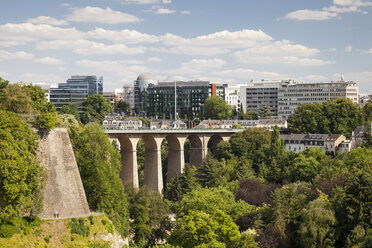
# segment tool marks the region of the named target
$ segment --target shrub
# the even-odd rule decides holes
[[[4,224],[0,226],[0,237],[5,238],[9,238],[13,236],[15,234],[19,232],[19,230],[16,226],[8,224]]]
[[[90,231],[90,227],[87,225],[85,225],[85,223],[84,219],[77,219],[73,218],[71,221],[71,234],[75,233],[80,235],[86,237],[89,235]]]

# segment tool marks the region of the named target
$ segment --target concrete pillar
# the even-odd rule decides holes
[[[189,160],[191,165],[198,167],[202,164],[203,160],[203,145],[201,137],[200,137],[196,135],[190,135],[188,138],[190,142],[191,145],[190,150],[190,158]]]
[[[173,178],[183,173],[184,169],[184,144],[187,138],[185,137],[177,137],[173,135],[168,137],[167,136],[168,144],[168,161],[167,178],[167,182],[168,182]]]
[[[138,177],[137,156],[137,152],[136,147],[139,140],[139,138],[134,138],[122,137],[120,138],[119,138],[121,150],[121,158],[122,168],[120,172],[120,176],[122,180],[124,185],[130,185],[134,187],[134,188],[138,188],[139,186]]]
[[[159,192],[161,195],[163,192],[163,179],[162,174],[161,151],[161,143],[164,138],[154,137],[146,134],[143,138],[145,145],[146,150],[145,154],[144,177],[144,184],[153,190]]]
[[[203,162],[206,158],[208,153],[208,142],[210,138],[211,137],[203,136],[201,137],[202,143],[202,160]]]

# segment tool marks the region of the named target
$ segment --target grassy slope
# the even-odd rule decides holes
[[[14,235],[10,238],[0,238],[0,247],[67,247],[93,247],[95,248],[110,247],[109,243],[102,240],[100,235],[106,235],[113,230],[113,225],[106,215],[93,216],[94,223],[92,226],[88,218],[83,218],[86,225],[90,226],[90,232],[88,236],[84,237],[78,234],[71,234],[71,219],[66,219],[44,220],[40,226],[31,228],[29,231],[21,230],[20,233]]]

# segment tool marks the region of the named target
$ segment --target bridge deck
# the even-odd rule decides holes
[[[105,132],[109,134],[232,134],[238,132],[246,130],[244,129],[105,129]]]

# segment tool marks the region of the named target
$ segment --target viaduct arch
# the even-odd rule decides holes
[[[161,193],[163,192],[163,182],[161,156],[161,145],[163,140],[166,139],[168,143],[168,158],[167,181],[175,177],[183,172],[185,163],[184,152],[184,145],[187,139],[191,143],[190,154],[190,165],[200,166],[207,155],[208,151],[208,142],[210,142],[210,150],[214,153],[216,152],[218,143],[223,140],[227,141],[234,132],[242,131],[239,129],[230,129],[224,130],[219,130],[106,130],[110,138],[118,140],[120,144],[122,169],[120,175],[124,185],[131,185],[135,188],[139,188],[137,158],[137,144],[141,138],[145,144],[144,184],[152,189]]]

